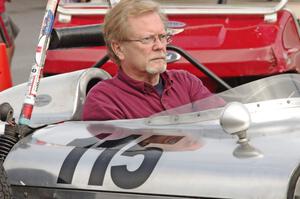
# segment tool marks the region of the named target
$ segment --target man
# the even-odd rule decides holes
[[[83,120],[102,120],[127,119],[147,117],[155,113],[159,112],[190,103],[199,99],[210,96],[211,94],[198,78],[185,71],[179,70],[166,71],[166,47],[170,40],[170,36],[165,27],[167,19],[161,12],[158,4],[150,0],[121,0],[118,4],[109,11],[105,17],[104,24],[104,35],[110,57],[119,67],[118,74],[111,79],[103,81],[94,86],[89,93],[86,100],[83,111]]]
[[[10,63],[14,52],[14,50],[15,46],[14,41],[19,31],[18,27],[14,24],[10,17],[6,14],[5,9],[5,2],[11,0],[0,0],[0,42],[6,44],[8,60],[9,60]]]

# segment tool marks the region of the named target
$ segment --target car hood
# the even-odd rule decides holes
[[[253,121],[247,132],[249,144],[255,151],[255,155],[251,157],[235,155],[235,151],[240,147],[235,137],[225,133],[217,119],[186,124],[177,124],[157,126],[150,126],[142,119],[128,121],[102,122],[67,122],[49,126],[40,130],[20,141],[8,155],[4,164],[12,185],[23,186],[65,188],[74,190],[82,190],[124,192],[174,196],[228,198],[286,198],[288,191],[298,177],[300,143],[299,107],[293,109],[289,108],[274,112],[270,111],[251,114]]]
[[[46,187],[50,188],[91,191],[97,192],[104,191],[183,197],[244,198],[285,198],[296,186],[299,175],[300,147],[300,123],[299,74],[286,74],[262,79],[224,92],[203,100],[155,115],[149,118],[128,120],[98,121],[73,121],[56,123],[40,129],[19,141],[8,154],[4,163],[10,183],[14,186]],[[246,137],[249,141],[246,147],[242,145],[235,135],[230,135],[225,132],[220,121],[226,107],[230,106],[232,102],[241,102],[249,112],[251,120],[249,128],[245,130]]]

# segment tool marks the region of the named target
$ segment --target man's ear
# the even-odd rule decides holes
[[[120,60],[124,59],[123,47],[120,42],[114,41],[112,41],[111,44],[112,49],[115,54]]]

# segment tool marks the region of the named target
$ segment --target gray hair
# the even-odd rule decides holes
[[[118,65],[120,65],[120,61],[113,51],[111,45],[111,41],[120,41],[128,39],[129,35],[128,24],[128,17],[137,17],[143,14],[153,12],[158,13],[163,22],[166,24],[168,18],[162,12],[158,3],[154,1],[150,0],[121,0],[118,4],[111,9],[106,15],[104,19],[104,24],[103,31],[105,40],[108,50],[108,54],[113,61]]]

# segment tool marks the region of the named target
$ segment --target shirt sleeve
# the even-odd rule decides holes
[[[110,120],[121,119],[125,119],[123,114],[120,110],[112,101],[111,97],[110,97],[104,93],[106,92],[96,88],[90,91],[87,97],[83,107],[82,120],[92,120],[97,121]]]

